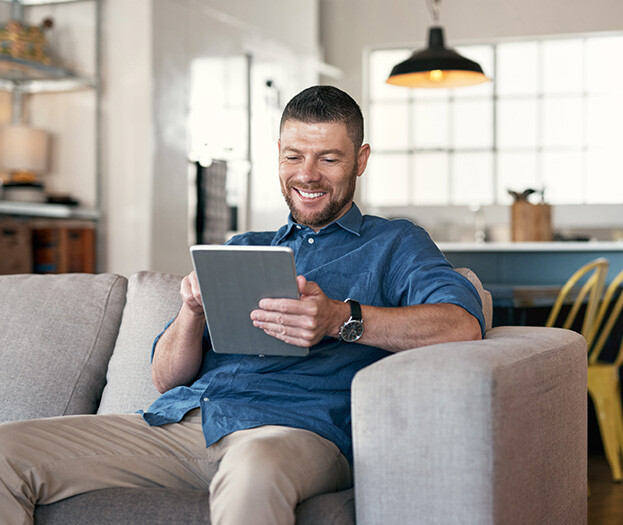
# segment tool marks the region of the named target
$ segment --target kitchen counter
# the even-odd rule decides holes
[[[469,267],[478,275],[484,285],[561,285],[581,266],[599,257],[608,258],[610,265],[607,282],[623,269],[623,242],[610,242],[593,241],[589,242],[478,243],[438,243],[439,247],[451,263],[456,267]]]
[[[451,253],[454,252],[575,252],[573,251],[585,252],[606,251],[623,252],[623,241],[614,241],[610,242],[600,241],[590,241],[586,242],[504,242],[462,243],[458,242],[436,243],[443,252]]]

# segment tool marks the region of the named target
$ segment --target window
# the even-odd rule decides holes
[[[409,56],[412,49],[379,49],[369,52],[367,100],[369,140],[373,150],[364,188],[364,200],[371,206],[509,204],[512,200],[507,190],[523,191],[528,188],[545,191],[546,201],[556,204],[600,204],[623,203],[623,164],[617,152],[623,140],[623,69],[617,66],[618,57],[623,56],[623,35],[609,35],[518,41],[456,47],[461,54],[478,62],[494,82],[455,89],[408,89],[385,84],[391,67]]]

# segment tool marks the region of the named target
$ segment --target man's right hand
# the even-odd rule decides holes
[[[184,277],[181,283],[180,291],[183,301],[183,305],[186,306],[191,313],[197,316],[203,316],[204,312],[202,302],[198,281],[195,270],[188,275]]]
[[[152,361],[151,373],[153,382],[158,391],[162,393],[174,387],[191,383],[199,370],[202,361],[203,351],[202,340],[205,327],[205,318],[196,273],[192,272],[183,279],[180,288],[180,293],[183,300],[182,306],[177,316],[157,342]]]

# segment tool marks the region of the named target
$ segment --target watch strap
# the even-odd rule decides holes
[[[345,300],[345,302],[349,303],[351,311],[351,319],[361,321],[362,319],[362,314],[361,307],[360,303],[350,298]]]

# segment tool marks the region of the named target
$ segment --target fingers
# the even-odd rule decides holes
[[[295,326],[291,326],[283,324],[258,321],[254,321],[253,323],[256,327],[261,329],[267,334],[290,344],[305,347],[309,347],[319,342],[322,337],[314,331],[305,329]]]
[[[296,329],[313,331],[315,327],[313,320],[314,319],[304,315],[286,314],[275,312],[268,312],[264,310],[256,310],[251,313],[251,317],[256,327],[273,332],[283,332],[288,331],[292,332]]]
[[[312,314],[314,313],[313,309],[310,309],[311,303],[293,299],[262,299],[259,303],[259,308],[265,311],[274,313],[291,314],[299,315]]]
[[[304,337],[299,337],[278,331],[264,330],[266,334],[276,338],[283,341],[287,343],[306,348],[308,348],[320,342],[314,338]]]
[[[260,304],[267,309],[262,308],[255,310],[251,313],[251,318],[255,327],[263,330],[268,334],[289,343],[307,347],[314,345],[322,339],[324,333],[318,323],[319,318],[316,304],[301,305],[301,301],[285,300],[263,300]]]
[[[259,308],[251,313],[251,318],[255,326],[263,330],[268,334],[286,342],[300,346],[308,347],[318,343],[324,336],[331,333],[332,323],[331,302],[318,285],[312,281],[308,281],[302,276],[297,276],[297,283],[301,296],[301,300],[285,299],[264,299],[260,301]]]
[[[201,295],[196,274],[194,271],[182,279],[180,287],[180,292],[185,306],[186,306],[194,313],[199,314],[203,314],[203,308],[201,299]]]

